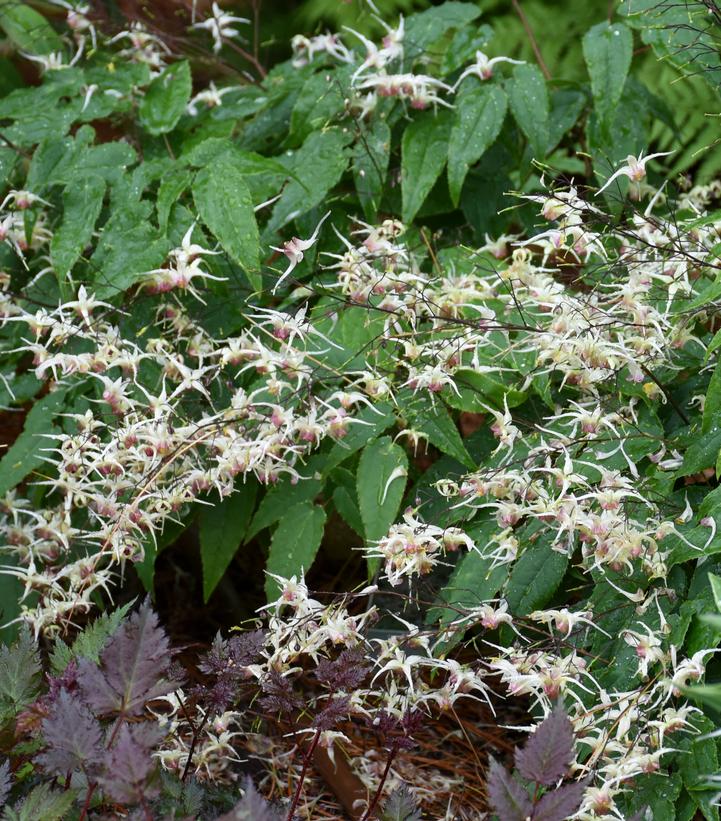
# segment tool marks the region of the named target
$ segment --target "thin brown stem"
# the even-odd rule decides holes
[[[97,786],[95,782],[89,784],[84,803],[79,817],[79,821],[84,821],[87,815],[92,797]]]
[[[512,0],[513,6],[520,20],[528,38],[539,66],[547,81],[551,79],[551,74],[544,60],[534,33],[532,28],[520,4],[520,0]]]
[[[385,768],[377,789],[361,821],[369,821],[379,801],[393,761],[397,753],[397,749],[394,745],[389,752]]]
[[[320,739],[321,730],[317,728],[311,744],[304,758],[300,777],[286,821],[292,821],[297,806],[299,801],[307,771],[310,762]]]

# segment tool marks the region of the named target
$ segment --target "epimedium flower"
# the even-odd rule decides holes
[[[602,187],[596,192],[596,196],[600,195],[605,189],[609,187],[614,180],[621,176],[625,176],[632,182],[637,183],[644,179],[646,175],[646,164],[653,159],[664,156],[671,155],[673,151],[668,152],[659,152],[648,155],[644,157],[643,152],[637,157],[630,155],[626,157],[626,164],[622,166],[613,173]]]
[[[515,65],[523,65],[526,61],[518,60],[503,56],[499,56],[492,58],[488,58],[486,54],[478,49],[475,54],[475,62],[463,71],[454,85],[454,90],[457,89],[465,78],[470,76],[474,76],[483,81],[489,80],[493,75],[494,66],[501,63],[507,63]]]
[[[239,36],[240,32],[234,27],[234,24],[250,24],[250,20],[246,18],[234,16],[222,9],[216,1],[212,2],[211,14],[205,20],[193,23],[191,29],[207,30],[211,34],[213,41],[213,50],[216,54],[219,53],[222,47],[224,38],[233,38]]]

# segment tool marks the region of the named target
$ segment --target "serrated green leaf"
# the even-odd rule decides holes
[[[434,112],[429,110],[418,115],[406,128],[403,134],[401,153],[402,170],[401,174],[402,218],[405,223],[411,223],[445,167],[452,118],[449,111]]]
[[[385,120],[376,119],[369,127],[361,131],[353,149],[353,171],[356,189],[367,219],[374,219],[381,202],[390,157],[391,131]]]
[[[299,142],[305,139],[311,134],[329,125],[341,113],[345,111],[346,99],[351,95],[350,78],[355,66],[343,66],[335,69],[321,71],[308,78],[300,90],[291,114],[290,136]]]
[[[364,528],[357,502],[350,490],[346,487],[342,486],[334,489],[332,498],[335,508],[346,523],[362,538],[364,535]]]
[[[359,461],[356,479],[357,497],[365,535],[367,541],[376,541],[386,535],[397,516],[404,493],[408,468],[408,461],[404,450],[392,442],[390,437],[384,435],[364,448]]]
[[[260,249],[259,234],[252,200],[241,169],[237,166],[233,154],[227,152],[198,172],[193,183],[193,195],[196,206],[203,221],[233,260],[242,266],[254,288],[260,289],[262,282],[260,275]]]
[[[549,144],[549,103],[546,83],[542,73],[535,65],[516,65],[506,87],[511,110],[519,127],[528,140],[536,160],[543,160]]]
[[[302,502],[287,509],[272,538],[266,571],[287,578],[308,571],[321,544],[326,517],[325,513],[321,507],[310,502]],[[265,590],[269,600],[274,599],[279,591],[277,583],[271,577],[266,577]]]
[[[171,209],[186,189],[190,187],[193,177],[192,172],[187,168],[175,166],[162,177],[158,191],[156,205],[160,230],[166,233]]]
[[[50,663],[54,674],[59,676],[64,671],[71,660],[82,658],[98,663],[101,652],[107,640],[117,629],[125,616],[133,605],[135,600],[131,601],[111,612],[103,613],[81,631],[71,645],[66,644],[62,639],[57,639],[50,655]]]
[[[116,209],[105,225],[95,251],[91,258],[91,265],[94,275],[96,295],[102,299],[117,296],[142,279],[143,275],[161,265],[165,259],[170,248],[170,243],[152,224],[149,219],[152,208],[151,202],[143,200]]]
[[[12,646],[0,646],[0,726],[4,726],[9,720],[13,719],[18,712],[29,704],[38,696],[41,682],[41,668],[37,645],[33,639],[29,629],[26,625]]]
[[[4,31],[10,41],[22,52],[45,55],[54,52],[64,52],[63,41],[43,16],[28,5],[17,0],[0,0],[0,26]]]
[[[604,21],[590,29],[583,37],[583,52],[590,78],[596,110],[603,121],[608,121],[620,100],[631,63],[633,47],[633,38],[630,30],[621,23],[611,23]]]
[[[477,162],[498,136],[505,118],[507,106],[507,98],[503,90],[498,86],[486,82],[466,90],[463,84],[456,98],[448,146],[448,175],[449,189],[454,205],[458,205],[464,181],[469,168]]]
[[[257,482],[253,480],[241,486],[237,491],[211,507],[203,507],[199,517],[199,536],[203,577],[203,595],[206,604],[224,574],[242,542],[253,512],[257,491]]]
[[[415,397],[410,407],[410,427],[427,435],[429,442],[441,451],[451,456],[473,471],[477,467],[467,450],[453,420],[444,405],[437,401],[433,403],[428,397]]]
[[[428,46],[436,41],[451,29],[462,27],[477,18],[481,12],[480,8],[474,3],[462,2],[455,0],[448,0],[441,4],[409,16],[405,23],[405,31],[404,44],[407,54],[414,58],[418,57],[425,51]]]
[[[97,176],[83,176],[74,180],[66,187],[63,197],[63,216],[61,224],[55,231],[50,246],[51,260],[59,278],[63,279],[72,269],[84,249],[90,242],[96,222],[101,211],[106,188],[104,180]]]
[[[155,136],[167,133],[173,130],[185,110],[192,91],[192,82],[190,64],[186,59],[166,67],[149,85],[139,107],[140,122],[149,133]]]
[[[258,532],[274,524],[284,516],[288,508],[302,502],[310,502],[321,492],[323,481],[315,477],[312,471],[305,471],[305,475],[298,481],[293,483],[289,477],[281,479],[277,484],[269,488],[259,505],[245,536],[246,541],[252,539]]]
[[[49,784],[43,783],[33,788],[31,792],[23,799],[11,807],[6,807],[2,817],[3,821],[55,821],[62,821],[67,815],[78,796],[77,791],[72,789],[62,791],[52,790]]]
[[[374,439],[395,423],[395,414],[393,408],[389,403],[380,402],[371,407],[365,407],[354,416],[362,423],[351,425],[346,436],[335,443],[325,459],[321,467],[324,476]]]
[[[33,406],[26,417],[22,433],[5,453],[0,461],[0,498],[13,488],[34,470],[46,461],[45,449],[54,447],[52,434],[57,432],[53,419],[62,410],[65,399],[66,388],[60,388],[38,400]]]
[[[328,193],[341,178],[348,165],[348,154],[346,147],[352,138],[350,131],[337,128],[330,128],[320,132],[311,134],[293,157],[291,168],[295,177],[286,187],[274,208],[267,227],[268,232],[276,231],[301,214],[306,213],[326,200]]]
[[[568,556],[553,550],[549,543],[540,541],[526,548],[513,567],[506,590],[506,598],[511,612],[517,616],[524,616],[534,610],[542,607],[551,599],[564,576],[568,565]]]

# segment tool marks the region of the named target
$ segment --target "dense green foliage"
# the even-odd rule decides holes
[[[315,724],[288,815],[293,816],[315,746],[335,748],[340,718],[392,715],[387,771],[415,732],[413,722],[472,694],[499,709],[497,696],[524,697],[534,719],[548,715],[562,696],[576,736],[572,794],[577,818],[629,817],[648,807],[654,819],[719,818],[709,777],[719,768],[714,729],[717,685],[698,685],[721,640],[718,621],[721,332],[718,328],[721,153],[714,144],[719,103],[721,13],[711,0],[678,4],[626,0],[611,10],[583,3],[558,37],[559,14],[541,0],[517,10],[454,0],[397,18],[358,13],[340,34],[295,35],[290,58],[265,72],[255,55],[234,45],[251,24],[217,5],[186,21],[190,42],[246,62],[239,82],[204,75],[209,64],[137,22],[111,32],[82,4],[46,19],[34,5],[0,0],[0,24],[9,45],[0,93],[0,402],[23,426],[0,460],[3,627],[8,641],[25,622],[37,638],[62,639],[137,578],[152,596],[157,556],[186,532],[198,533],[204,601],[208,603],[232,562],[265,567],[262,662],[242,665],[280,713],[279,676],[302,692],[301,670],[360,647],[374,673],[358,679],[334,716]],[[361,554],[369,587],[331,604],[307,588],[339,526],[344,561]],[[0,677],[0,706],[11,724],[40,698],[36,686]],[[58,818],[88,793],[41,794]],[[42,732],[34,727],[32,766],[42,773]],[[387,773],[368,790],[368,816],[378,804]],[[308,22],[330,12],[315,1],[302,9]],[[170,736],[160,734],[147,749],[173,750]],[[33,65],[40,76],[28,83],[16,68]],[[112,729],[102,763],[117,752]],[[468,665],[455,660],[459,649],[476,654]],[[549,790],[532,805],[552,804]]]

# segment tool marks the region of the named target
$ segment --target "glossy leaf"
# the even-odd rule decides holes
[[[198,519],[199,525],[199,535],[203,573],[203,595],[206,604],[225,572],[242,542],[255,505],[257,486],[256,481],[250,481],[216,505],[203,508]]]
[[[252,200],[242,172],[236,164],[232,154],[228,153],[221,156],[198,172],[193,184],[194,201],[203,221],[233,260],[243,267],[254,288],[261,288],[259,234]]]
[[[535,159],[542,160],[549,144],[549,102],[545,79],[540,70],[534,65],[519,65],[514,68],[513,74],[506,87],[511,110],[519,127],[530,143]]]
[[[323,508],[310,502],[302,502],[287,509],[273,536],[266,566],[267,572],[285,577],[299,576],[301,572],[306,572],[310,569],[321,542],[326,518]],[[265,585],[266,595],[270,601],[278,595],[278,584],[267,575]]]
[[[49,54],[53,52],[63,52],[64,48],[62,40],[44,16],[27,4],[14,0],[0,0],[0,26],[4,31],[9,40],[21,51],[32,54]]]
[[[66,389],[60,388],[37,401],[27,415],[22,433],[0,459],[0,497],[13,488],[34,470],[44,464],[46,455],[43,449],[53,447],[53,437],[48,435],[56,432],[54,421],[55,416],[62,411]]]
[[[396,519],[405,488],[408,466],[408,462],[404,449],[393,443],[390,437],[384,436],[366,446],[360,457],[357,473],[357,497],[366,539],[372,541],[382,538]]]
[[[72,269],[86,246],[90,243],[95,225],[101,211],[106,188],[104,180],[97,176],[86,176],[72,182],[66,187],[63,198],[63,217],[60,225],[54,234],[50,246],[51,260],[58,276],[63,279]]]
[[[407,223],[411,222],[420,209],[444,168],[448,151],[448,142],[451,125],[451,114],[446,110],[437,112],[427,111],[420,114],[407,126],[403,134],[401,156],[402,169],[401,176],[402,208],[402,220]]]
[[[633,39],[630,30],[622,23],[602,22],[590,29],[583,37],[583,51],[590,78],[596,110],[604,121],[608,121],[620,100],[631,63],[633,47]]]
[[[461,191],[468,169],[478,161],[498,136],[505,118],[507,106],[507,96],[500,87],[489,83],[484,83],[469,89],[465,87],[469,80],[461,86],[461,92],[457,95],[448,145],[448,171],[449,189],[453,203],[457,205],[460,199]]]
[[[368,219],[373,219],[380,205],[387,173],[390,155],[391,141],[391,132],[387,123],[383,120],[378,119],[373,122],[369,128],[362,130],[353,150],[353,171],[356,189],[365,214]]]
[[[165,134],[173,130],[185,110],[192,91],[192,84],[190,64],[184,60],[172,64],[163,70],[163,72],[152,81],[140,103],[139,111],[141,124],[151,135],[160,135]]]
[[[523,616],[544,606],[554,594],[565,574],[568,564],[568,558],[565,554],[554,551],[547,543],[540,542],[528,546],[513,566],[506,591],[506,597],[510,610],[514,615]]]

